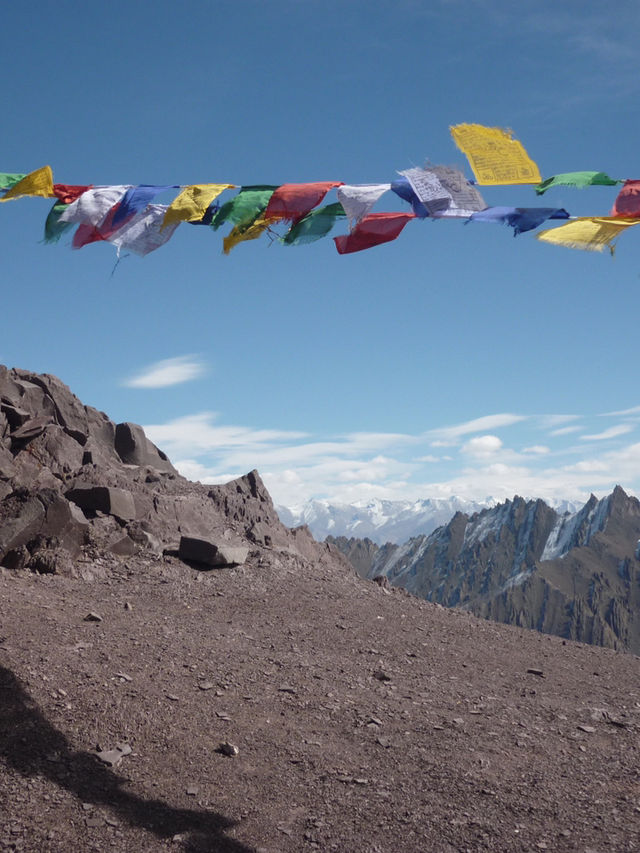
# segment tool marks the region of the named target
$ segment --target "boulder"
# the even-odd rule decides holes
[[[67,499],[78,505],[81,509],[94,512],[100,511],[124,521],[129,521],[136,518],[136,510],[133,495],[128,491],[124,489],[80,483],[76,485],[66,493]]]
[[[142,427],[136,424],[126,422],[115,425],[115,448],[121,460],[126,464],[151,467],[157,470],[178,474],[166,455],[155,446],[146,436]]]
[[[25,545],[30,551],[40,547],[45,543],[77,555],[86,538],[88,525],[87,520],[79,510],[53,489],[44,489],[34,494],[24,492],[14,493],[0,503],[0,562],[4,563],[6,558],[13,552],[20,551]]]
[[[246,561],[249,551],[245,546],[235,546],[205,539],[187,536],[182,536],[180,540],[178,555],[180,559],[199,563],[213,567],[240,565]]]

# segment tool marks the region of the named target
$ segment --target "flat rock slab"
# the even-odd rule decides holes
[[[180,559],[199,563],[213,567],[240,565],[246,561],[249,551],[248,547],[240,546],[233,546],[223,543],[218,543],[197,537],[182,536],[179,543],[178,555]]]
[[[66,493],[66,498],[84,510],[95,511],[100,511],[126,521],[135,519],[136,515],[135,502],[132,494],[127,490],[109,487],[79,484]]]

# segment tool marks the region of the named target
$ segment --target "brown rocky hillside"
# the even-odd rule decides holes
[[[477,619],[360,578],[337,551],[281,525],[257,472],[218,488],[187,482],[133,424],[115,426],[106,416],[83,406],[56,378],[0,368],[0,851],[123,851],[231,851],[381,853],[438,851],[637,851],[640,847],[640,661],[636,657]]]

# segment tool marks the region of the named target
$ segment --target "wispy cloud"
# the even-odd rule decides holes
[[[144,368],[134,376],[124,381],[125,386],[135,388],[157,389],[179,384],[199,378],[206,373],[206,365],[192,356],[181,356],[158,361]]]
[[[613,426],[599,433],[580,436],[580,439],[586,441],[601,441],[611,439],[628,433],[632,431],[634,427],[630,424],[622,424]]]
[[[527,416],[508,413],[501,413],[481,417],[464,422],[460,424],[428,431],[425,436],[433,438],[434,446],[440,446],[447,442],[453,442],[463,436],[478,432],[482,432],[516,424],[527,419]]]

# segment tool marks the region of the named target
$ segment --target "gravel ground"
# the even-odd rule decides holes
[[[171,557],[100,557],[77,566],[82,578],[0,570],[0,851],[174,851],[400,853],[404,851],[575,851],[598,853],[640,850],[640,658],[483,621],[359,579],[330,554],[313,563],[283,551],[256,549],[243,567],[201,572]]]

